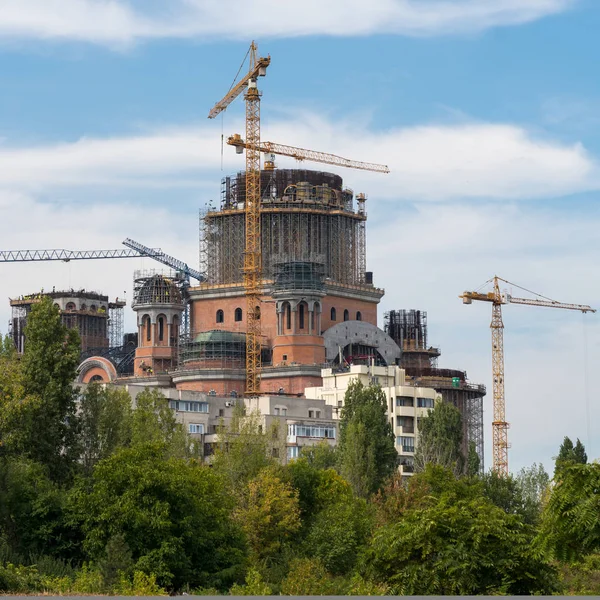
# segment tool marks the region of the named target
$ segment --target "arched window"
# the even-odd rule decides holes
[[[362,319],[362,315],[360,311],[357,311],[356,315],[356,319],[357,321],[361,321]]]
[[[146,341],[151,341],[151,322],[150,318],[147,314],[143,319],[143,327],[145,328],[146,332]]]
[[[223,323],[224,321],[224,312],[222,309],[218,309],[216,313],[216,322],[219,323]]]
[[[240,308],[236,308],[235,311],[234,315],[234,319],[237,323],[238,322],[242,321],[242,309]]]
[[[102,382],[104,381],[101,375],[96,375],[98,374],[94,375],[90,378],[90,383],[97,382]]]
[[[96,312],[97,308],[95,304],[94,306],[93,303],[90,307],[90,312]]]
[[[261,311],[260,306],[256,306],[255,309],[255,318],[256,320],[260,320],[261,316]]]
[[[349,312],[346,308],[344,311],[343,319],[344,321],[348,321],[349,319]]]
[[[174,346],[177,344],[178,337],[179,333],[179,316],[174,314],[171,329],[171,345]]]
[[[76,310],[76,306],[75,303],[71,302],[68,302],[66,306],[66,310],[70,311],[72,310]]]
[[[81,309],[82,311],[86,311],[87,309],[87,305],[84,303],[81,304]]]
[[[305,307],[304,303],[300,303],[298,307],[299,329],[304,329],[305,327]]]
[[[159,341],[163,342],[164,338],[164,318],[165,317],[161,316],[158,319],[158,333]]]
[[[289,303],[286,303],[285,308],[286,328],[287,330],[291,329],[291,307]]]
[[[331,321],[336,321],[336,309],[333,307],[332,306],[330,317],[331,317]]]

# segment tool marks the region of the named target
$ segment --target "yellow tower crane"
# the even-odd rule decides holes
[[[501,305],[506,304],[518,304],[580,311],[584,313],[597,311],[589,306],[563,303],[547,298],[495,276],[485,284],[493,283],[493,290],[487,293],[482,293],[478,291],[466,291],[459,297],[463,299],[463,304],[472,304],[473,300],[492,303],[492,320],[490,325],[492,337],[493,402],[493,460],[492,469],[501,475],[508,475],[508,429],[509,425],[506,419],[505,403],[503,326]],[[536,295],[539,299],[518,298],[500,290],[500,281]]]
[[[261,348],[260,302],[262,265],[261,260],[260,209],[260,122],[260,95],[257,85],[258,76],[266,76],[266,70],[270,63],[270,57],[258,58],[256,45],[253,41],[249,50],[249,71],[210,111],[208,117],[213,118],[223,111],[245,90],[246,112],[246,137],[252,146],[246,153],[245,194],[245,221],[244,284],[247,301],[246,364],[246,395],[257,396],[260,390]]]
[[[236,147],[236,152],[241,153],[246,149],[245,202],[245,240],[244,263],[244,284],[247,302],[246,367],[246,395],[252,397],[258,396],[260,391],[261,351],[260,299],[262,288],[262,269],[260,215],[261,192],[260,187],[260,155],[262,151],[271,157],[265,164],[265,170],[274,170],[274,155],[279,154],[293,157],[299,160],[308,160],[352,168],[389,173],[388,166],[354,161],[329,154],[267,142],[260,144],[260,94],[257,87],[258,76],[264,76],[270,63],[270,57],[257,59],[257,47],[253,41],[249,50],[249,71],[210,111],[208,117],[212,119],[223,111],[245,90],[246,112],[246,141],[238,134],[230,137],[227,143]]]

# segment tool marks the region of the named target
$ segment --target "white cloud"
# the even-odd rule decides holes
[[[596,160],[579,144],[565,145],[553,140],[537,139],[523,128],[505,124],[486,124],[434,125],[374,132],[358,121],[334,122],[305,113],[300,120],[271,121],[263,131],[263,139],[324,151],[354,159],[388,164],[392,173],[385,175],[343,169],[342,173],[350,185],[380,198],[412,200],[440,200],[456,198],[492,198],[507,199],[553,197],[597,188],[599,183]],[[199,186],[199,178],[218,171],[220,161],[220,132],[209,126],[191,126],[187,128],[169,129],[128,137],[80,140],[76,142],[29,148],[12,148],[6,144],[0,147],[0,186],[35,189],[40,187],[74,185],[121,185],[147,187],[160,185]],[[236,156],[232,148],[226,146],[224,152],[225,170],[243,168],[243,157]],[[277,163],[283,167],[297,164],[293,159],[279,157]],[[231,125],[231,131],[241,130],[238,120]]]
[[[579,0],[372,0],[366,4],[363,0],[306,0],[294,3],[277,0],[229,0],[225,4],[220,0],[159,0],[154,2],[127,0],[0,0],[0,35],[9,38],[31,38],[86,41],[99,44],[122,45],[145,39],[174,37],[206,39],[223,38],[246,39],[250,36],[263,39],[318,35],[351,36],[385,33],[416,36],[478,32],[489,28],[522,24],[567,10],[576,4]]]

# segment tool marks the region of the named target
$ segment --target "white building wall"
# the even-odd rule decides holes
[[[351,382],[359,380],[366,386],[375,384],[381,386],[387,401],[387,412],[396,440],[396,446],[400,459],[400,469],[403,474],[410,475],[413,470],[414,451],[418,444],[418,431],[417,424],[420,418],[425,417],[437,401],[441,401],[441,396],[432,388],[413,386],[406,378],[404,370],[396,366],[381,367],[373,366],[354,365],[342,371],[336,371],[330,368],[322,370],[323,386],[319,387],[306,388],[305,393],[307,399],[321,399],[332,408],[332,417],[339,420],[346,391]]]

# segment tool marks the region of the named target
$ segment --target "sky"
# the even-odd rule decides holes
[[[380,325],[387,309],[427,310],[430,342],[443,350],[438,366],[466,370],[471,381],[486,384],[485,412],[486,466],[491,466],[491,305],[479,303],[464,307],[458,295],[479,287],[495,275],[557,300],[600,307],[600,203],[600,82],[597,71],[600,6],[596,0],[339,0],[320,1],[242,0],[0,0],[0,248],[4,250],[49,248],[113,249],[128,236],[198,266],[198,210],[219,199],[221,178],[243,168],[243,158],[221,143],[221,134],[243,133],[244,103],[236,100],[222,117],[208,121],[207,113],[229,88],[253,38],[272,63],[262,79],[262,139],[389,165],[390,175],[338,169],[348,187],[368,195],[368,268],[386,292],[380,306]],[[600,458],[600,403],[593,374],[600,360],[600,316],[563,310],[504,305],[506,406],[510,442],[509,463],[512,472],[540,461],[550,471],[563,436],[582,439],[591,458]],[[153,260],[127,260],[0,264],[0,331],[6,332],[10,311],[8,299],[43,289],[84,288],[131,299],[133,271],[157,267]],[[293,159],[278,158],[280,167],[294,167]],[[134,327],[133,312],[127,308],[127,328]],[[514,296],[527,294],[507,285]]]

